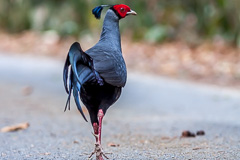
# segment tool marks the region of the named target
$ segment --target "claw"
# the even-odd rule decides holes
[[[110,159],[105,155],[102,151],[102,154],[106,159]]]
[[[99,160],[103,160],[102,156],[103,156],[107,159],[109,159],[103,152],[103,151],[100,144],[96,143],[95,145],[95,149],[88,158],[90,159],[96,152],[96,159]]]
[[[90,156],[87,158],[89,159],[94,155],[95,151],[93,152],[92,152]]]

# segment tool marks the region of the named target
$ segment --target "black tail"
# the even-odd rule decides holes
[[[79,95],[81,88],[82,84],[83,84],[87,81],[94,81],[98,83],[99,85],[103,85],[104,83],[103,79],[100,76],[98,72],[94,69],[93,62],[92,58],[84,52],[81,48],[80,43],[76,42],[71,45],[64,67],[63,74],[63,76],[64,86],[67,93],[68,93],[68,97],[64,112],[68,107],[70,110],[70,100],[72,91],[73,91],[73,95],[78,109],[85,120],[87,121],[85,116],[82,110],[79,100]],[[69,70],[70,70],[70,74],[68,75]]]
[[[77,107],[79,111],[83,117],[86,122],[87,120],[83,112],[80,104],[79,101],[78,93],[80,90],[82,82],[83,81],[79,79],[77,68],[77,63],[83,63],[85,62],[81,62],[83,56],[80,54],[85,54],[82,50],[79,43],[75,42],[71,47],[66,59],[63,71],[63,80],[65,89],[68,94],[68,96],[64,111],[66,111],[67,107],[70,111],[70,102],[72,90],[73,90],[73,94]],[[78,80],[75,80],[74,82],[74,77]],[[69,75],[69,71],[70,69],[70,73]]]
[[[63,80],[65,89],[68,94],[69,94],[69,90],[67,86],[68,74],[70,63],[68,54],[67,56],[64,67],[63,74]]]
[[[66,91],[68,94],[68,98],[65,106],[64,113],[68,107],[69,111],[70,109],[70,102],[72,90],[72,81],[71,83],[72,77],[72,70],[70,70],[69,81],[69,93],[68,90],[67,86],[65,86]],[[66,78],[66,80],[64,79],[66,82],[67,80]],[[65,85],[65,82],[64,83]]]

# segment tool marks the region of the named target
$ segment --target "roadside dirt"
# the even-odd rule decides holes
[[[125,34],[122,39],[122,47],[125,60],[129,69],[142,72],[155,74],[179,79],[195,81],[206,83],[215,84],[221,86],[228,86],[238,88],[240,88],[240,49],[232,47],[220,39],[213,42],[206,42],[198,46],[188,45],[183,42],[173,42],[158,44],[148,44],[145,42],[130,42]],[[11,35],[0,32],[0,51],[11,53],[27,54],[53,57],[59,59],[63,59],[65,58],[69,48],[72,43],[77,40],[72,37],[61,38],[56,34],[47,32],[42,34],[31,32],[26,32],[16,35]],[[98,37],[84,36],[79,41],[85,50],[97,43]]]

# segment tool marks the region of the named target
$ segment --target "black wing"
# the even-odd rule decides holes
[[[71,46],[67,57],[65,63],[63,72],[63,76],[64,86],[66,91],[69,95],[66,103],[65,110],[67,109],[67,105],[70,110],[70,102],[71,92],[73,89],[73,95],[78,109],[85,120],[87,121],[85,116],[80,105],[79,98],[79,94],[81,87],[82,84],[88,80],[95,81],[100,85],[103,85],[103,79],[99,76],[98,72],[94,69],[93,61],[91,57],[84,52],[81,48],[79,43],[75,42]],[[70,71],[70,75],[68,75],[69,69]]]

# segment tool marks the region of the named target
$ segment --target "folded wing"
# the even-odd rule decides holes
[[[103,85],[103,79],[99,76],[98,72],[94,69],[93,61],[91,57],[84,52],[81,48],[79,43],[75,42],[71,46],[67,57],[65,63],[63,73],[63,80],[65,89],[68,94],[68,98],[66,103],[65,110],[67,109],[67,106],[70,110],[70,99],[72,91],[73,91],[73,95],[78,109],[85,120],[87,121],[87,120],[82,110],[79,100],[79,94],[81,87],[85,82],[90,81],[94,83],[98,83],[99,85]]]

